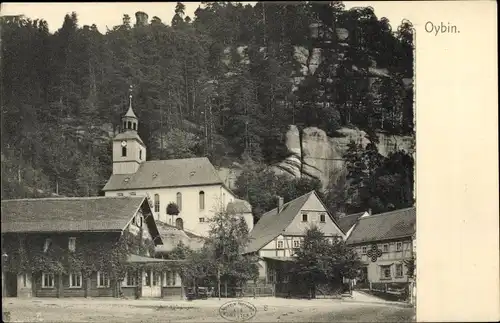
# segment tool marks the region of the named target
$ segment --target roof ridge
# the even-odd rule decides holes
[[[391,215],[391,214],[404,211],[407,210],[413,209],[416,207],[407,207],[409,208],[404,208],[395,210],[382,213],[375,214],[365,217],[360,218],[360,220],[367,219],[375,217]]]
[[[12,199],[7,199],[0,201],[2,202],[15,201],[36,201],[55,200],[89,200],[96,199],[94,200],[101,199],[122,199],[131,198],[129,199],[145,198],[142,196],[96,196],[92,197],[56,197],[38,198],[34,198]]]
[[[284,207],[297,200],[308,195],[309,195],[316,191],[314,190],[311,191],[300,196],[283,204],[283,208],[281,212],[276,214],[277,215],[281,213],[284,209]],[[274,208],[264,213],[261,218],[263,217],[267,214],[273,212],[271,211],[277,210],[277,207]]]

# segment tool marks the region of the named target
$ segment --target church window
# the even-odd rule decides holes
[[[179,191],[176,196],[176,199],[179,212],[182,208],[182,195]]]
[[[126,122],[124,122],[123,125],[123,129],[126,129]]]
[[[159,194],[155,194],[154,197],[154,212],[159,212],[160,210],[160,201]]]
[[[205,208],[205,193],[202,191],[200,191],[199,194],[199,208],[202,210],[206,209]]]
[[[129,120],[127,125],[129,126],[126,128],[131,129],[132,127],[131,128],[131,123]]]
[[[122,157],[126,157],[127,155],[127,147],[122,147]]]
[[[136,130],[136,123],[133,123],[132,126],[133,126],[133,130]]]
[[[142,160],[142,150],[139,150],[139,160]]]

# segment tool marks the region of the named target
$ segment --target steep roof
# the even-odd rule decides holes
[[[196,250],[201,249],[204,243],[204,238],[185,231],[164,223],[158,223],[158,227],[159,233],[162,238],[163,244],[155,246],[155,252],[159,253],[170,252],[181,242],[186,246],[190,247],[192,250]]]
[[[246,249],[247,254],[248,253],[257,251],[279,235],[287,228],[312,194],[316,194],[312,191],[282,205],[284,209],[280,212],[275,208],[263,214],[250,233],[250,242]]]
[[[77,198],[52,198],[7,200],[1,201],[1,232],[63,232],[86,231],[119,231],[123,230],[144,202],[145,197],[79,197]]]
[[[113,174],[103,189],[105,191],[114,190],[137,189],[189,186],[223,184],[215,168],[206,156],[199,158],[176,159],[168,160],[155,160],[142,163],[136,173],[132,174]]]
[[[347,233],[356,222],[365,212],[361,212],[359,213],[358,213],[347,215],[340,217],[337,219],[337,223],[340,229],[345,233]]]
[[[407,208],[360,218],[346,242],[348,244],[354,244],[377,241],[394,239],[412,236],[415,232],[416,216],[416,210],[415,206],[410,208]]]

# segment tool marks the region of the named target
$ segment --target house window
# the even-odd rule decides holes
[[[320,222],[324,223],[325,221],[325,214],[320,214]]]
[[[401,242],[397,242],[396,245],[397,252],[398,251],[402,251],[402,243]]]
[[[137,284],[137,279],[136,275],[134,271],[127,271],[125,279],[126,285],[127,286],[136,286]]]
[[[69,287],[72,288],[81,288],[82,286],[82,274],[80,273],[71,273],[69,276]]]
[[[107,273],[98,271],[97,274],[97,287],[108,287],[110,286],[110,282],[109,277]]]
[[[50,238],[47,238],[45,241],[43,249],[44,253],[45,253],[49,250],[51,243],[52,242]]]
[[[383,252],[389,252],[389,245],[388,244],[384,244],[383,247]]]
[[[367,253],[367,247],[365,246],[362,247],[362,252],[361,252],[363,255]]]
[[[293,243],[294,248],[299,248],[300,246],[300,241],[298,240],[294,240]]]
[[[381,266],[381,279],[390,279],[391,277],[391,266]]]
[[[268,277],[268,282],[270,283],[274,283],[275,281],[276,276],[276,272],[275,272],[274,268],[270,268],[268,267],[267,275]]]
[[[179,218],[177,218],[175,222],[176,227],[181,230],[183,230],[183,219]]]
[[[395,276],[398,277],[402,277],[403,275],[403,268],[402,264],[396,264],[395,267],[395,272],[396,270]]]
[[[307,222],[308,220],[308,215],[306,214],[302,214],[302,222]]]
[[[200,210],[204,210],[205,208],[205,193],[202,191],[200,191],[199,194],[199,206]]]
[[[131,197],[132,196],[135,196],[136,194],[136,192],[130,192]]]
[[[205,218],[204,217],[200,217],[199,220],[200,224],[201,223],[205,222]]]
[[[284,247],[284,242],[282,240],[278,240],[277,243],[277,248],[279,249],[283,249]]]
[[[117,193],[117,196],[123,196],[123,193]]]
[[[76,237],[70,237],[68,243],[68,247],[69,251],[74,252],[76,249]]]
[[[127,147],[122,147],[122,157],[126,157],[127,155]]]
[[[182,195],[179,191],[176,195],[176,196],[177,203],[178,209],[180,212],[182,208]]]
[[[155,194],[154,197],[154,212],[159,212],[160,210],[160,201],[159,194]]]
[[[54,288],[54,275],[51,273],[42,273],[42,288]]]

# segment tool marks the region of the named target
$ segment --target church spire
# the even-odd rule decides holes
[[[122,118],[123,131],[137,131],[138,127],[138,119],[133,110],[132,105],[132,85],[130,85],[129,92],[129,107],[126,113]]]

